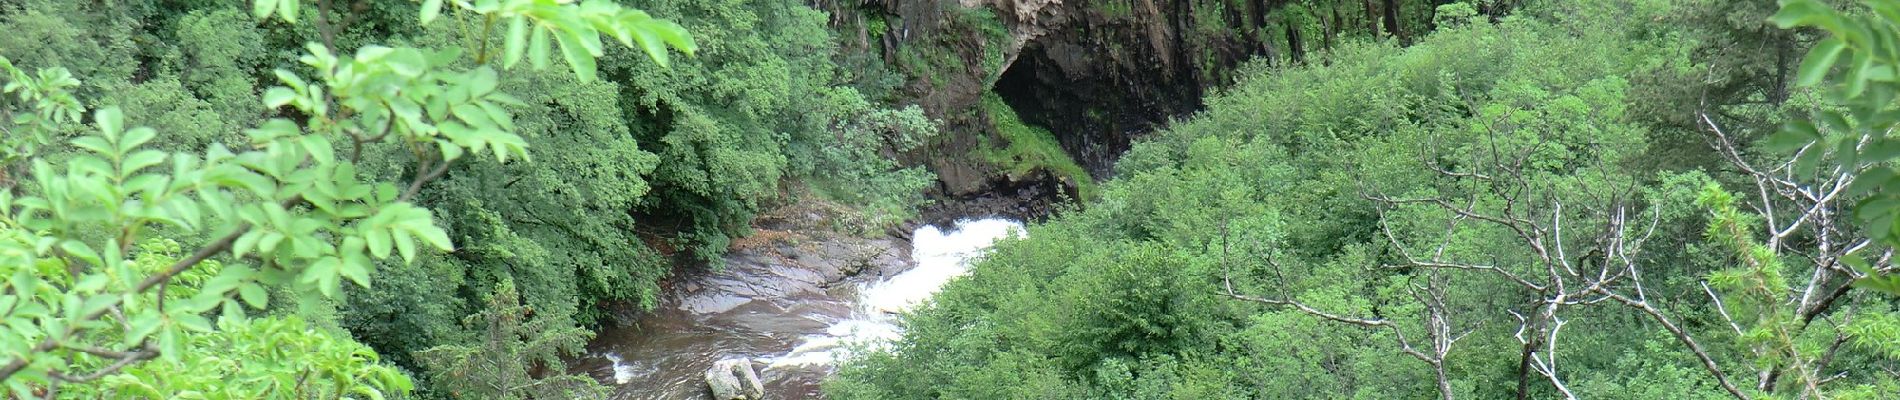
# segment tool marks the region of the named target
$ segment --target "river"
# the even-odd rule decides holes
[[[744,357],[754,360],[770,398],[791,399],[819,397],[818,385],[850,348],[884,344],[902,335],[894,316],[926,300],[948,281],[967,272],[969,263],[996,240],[1022,231],[1021,223],[1005,219],[960,220],[947,230],[929,224],[916,228],[907,247],[899,241],[819,241],[815,243],[786,244],[764,250],[736,252],[727,257],[727,266],[718,272],[682,277],[659,309],[624,327],[606,329],[589,345],[587,354],[573,362],[573,367],[614,387],[613,399],[691,399],[710,398],[703,380],[704,371],[720,359]],[[879,249],[887,253],[908,249],[908,254],[871,254]]]

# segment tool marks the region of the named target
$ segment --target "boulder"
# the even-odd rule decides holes
[[[706,371],[705,379],[715,400],[721,400],[762,399],[764,395],[763,385],[750,360],[743,358],[719,360],[713,366]]]

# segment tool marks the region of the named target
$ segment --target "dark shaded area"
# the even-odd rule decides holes
[[[951,227],[957,220],[991,218],[998,217],[1030,222],[1041,222],[1055,214],[1068,201],[1076,196],[1074,189],[1046,173],[1038,173],[1028,179],[1012,181],[1000,177],[987,182],[988,191],[965,195],[946,195],[938,199],[936,203],[920,211],[918,218],[913,222],[892,229],[893,236],[906,236],[918,226],[926,224],[941,227]]]
[[[1066,52],[1051,52],[1046,45],[1036,43],[1024,48],[1017,61],[1005,70],[992,89],[1014,109],[1025,123],[1050,129],[1065,151],[1096,178],[1105,177],[1120,154],[1128,150],[1135,135],[1150,130],[1166,116],[1190,111],[1198,106],[1198,88],[1188,85],[1158,87],[1166,93],[1143,95],[1141,86],[1118,84],[1117,79],[1097,79],[1109,72],[1099,70],[1073,52],[1085,51],[1069,45]]]

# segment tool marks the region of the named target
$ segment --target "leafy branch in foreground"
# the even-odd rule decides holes
[[[1900,35],[1900,2],[1865,1],[1866,12],[1844,12],[1814,0],[1785,0],[1771,21],[1784,29],[1817,28],[1831,35],[1817,43],[1803,59],[1796,74],[1796,85],[1813,87],[1823,106],[1812,107],[1810,117],[1790,119],[1767,143],[1775,150],[1795,153],[1788,175],[1838,176],[1851,183],[1823,194],[1830,198],[1859,199],[1853,211],[1869,235],[1890,245],[1900,242],[1900,191],[1893,190],[1900,177],[1892,162],[1900,157],[1900,139],[1892,136],[1900,121],[1900,109],[1895,108],[1896,96],[1900,96],[1900,44],[1891,39]],[[1842,260],[1854,268],[1858,285],[1900,295],[1900,277],[1890,273],[1890,268],[1876,268],[1858,256]]]
[[[674,22],[655,18],[641,10],[625,7],[609,0],[589,0],[578,2],[565,0],[423,0],[420,9],[420,22],[425,25],[439,18],[445,9],[470,12],[482,19],[483,41],[477,48],[476,63],[486,63],[489,59],[487,39],[490,32],[505,23],[506,29],[502,60],[510,69],[525,57],[536,69],[546,69],[550,63],[551,43],[558,43],[563,58],[583,82],[596,78],[596,59],[604,54],[601,35],[605,34],[626,46],[639,49],[663,67],[669,65],[668,47],[692,55],[698,47],[685,29]],[[287,22],[297,23],[300,0],[254,0],[253,14],[261,20],[275,15]]]
[[[69,141],[81,153],[58,164],[31,157],[31,173],[0,195],[0,325],[0,380],[14,398],[54,397],[63,385],[111,378],[113,387],[155,387],[164,376],[120,373],[151,358],[180,364],[195,333],[223,335],[234,349],[249,344],[269,348],[299,339],[278,334],[246,334],[254,329],[279,330],[281,322],[246,323],[244,305],[259,309],[269,306],[271,287],[294,296],[301,307],[339,296],[343,279],[367,288],[376,260],[398,255],[412,263],[421,244],[443,252],[455,248],[430,211],[410,202],[427,182],[443,177],[451,163],[469,153],[493,155],[498,162],[527,158],[526,147],[503,106],[519,103],[496,89],[499,77],[491,67],[455,70],[461,51],[366,46],[347,56],[313,43],[300,61],[315,72],[307,76],[281,69],[274,73],[284,86],[269,88],[262,98],[267,109],[293,108],[302,119],[275,118],[247,131],[252,148],[235,150],[216,144],[201,153],[167,152],[145,148],[159,133],[149,128],[128,128],[120,110],[110,106],[93,112],[93,133]],[[557,36],[567,61],[583,80],[593,77],[593,58],[601,56],[598,35],[604,31],[664,64],[667,46],[691,53],[694,45],[678,26],[608,2],[456,1],[455,5],[490,21],[509,21],[509,65],[526,52],[536,66],[546,66],[547,36]],[[82,112],[64,89],[79,83],[51,68],[33,79],[0,62],[11,75],[5,90],[35,105],[8,127],[48,132]],[[415,165],[406,182],[364,182],[355,161],[365,147],[392,146],[412,154]],[[410,390],[406,376],[372,371],[374,376],[339,376],[336,390],[380,398],[383,392]],[[192,252],[161,263],[131,262],[155,255],[139,245],[160,238],[180,238],[199,243]],[[277,15],[296,23],[298,0],[258,0],[253,8],[259,18]],[[209,262],[222,266],[201,282],[180,282],[178,278]],[[428,1],[423,10],[423,22],[434,19],[439,1]],[[344,138],[352,145],[347,157],[338,157],[336,143]],[[366,359],[350,358],[328,366],[349,369]],[[8,156],[33,153],[9,142]],[[522,27],[529,18],[539,23],[531,36]],[[215,327],[208,315],[216,311],[224,316]]]

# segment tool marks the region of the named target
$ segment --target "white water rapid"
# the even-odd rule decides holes
[[[925,225],[914,231],[908,247],[894,239],[830,239],[805,243],[777,242],[727,254],[724,269],[684,276],[672,283],[674,290],[660,307],[631,324],[604,329],[589,346],[589,354],[574,361],[571,366],[616,387],[610,398],[617,400],[668,400],[709,398],[703,372],[720,359],[743,358],[756,361],[769,398],[810,398],[821,396],[820,383],[851,350],[881,347],[902,336],[895,316],[926,301],[949,281],[969,271],[969,263],[998,239],[1021,232],[1022,223],[1003,219],[965,220],[945,229]],[[881,249],[879,254],[849,277],[841,266],[860,258],[864,248]],[[899,253],[909,247],[909,258]]]
[[[896,314],[906,311],[928,299],[952,279],[967,273],[971,262],[985,251],[998,239],[1023,233],[1023,224],[1002,218],[958,221],[953,229],[947,232],[928,225],[917,228],[912,237],[912,258],[916,264],[913,268],[886,278],[859,283],[857,297],[851,316],[827,327],[824,333],[805,336],[798,345],[785,355],[772,359],[768,368],[825,365],[844,357],[851,348],[873,348],[884,345],[901,337],[901,329],[896,323]]]

